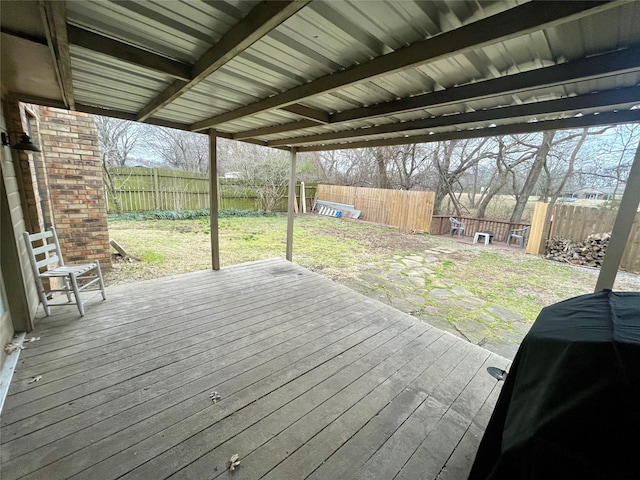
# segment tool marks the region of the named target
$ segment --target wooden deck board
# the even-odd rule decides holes
[[[419,478],[447,480],[466,475],[501,386],[485,372],[488,365],[507,368],[508,361],[284,260],[271,260],[110,288],[107,302],[90,301],[85,318],[78,318],[74,306],[56,309],[53,316],[41,321],[33,335],[42,337],[24,349],[2,415],[1,474],[3,479],[109,478],[227,478],[227,459],[238,452],[242,464],[232,477],[239,479]],[[213,405],[208,393],[218,390],[221,400]],[[34,375],[43,375],[39,383],[27,383]]]

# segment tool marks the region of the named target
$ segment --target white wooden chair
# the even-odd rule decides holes
[[[63,306],[76,304],[81,316],[85,315],[84,302],[101,292],[103,300],[106,300],[106,296],[101,269],[98,260],[92,263],[73,265],[65,265],[64,262],[55,228],[51,227],[47,232],[32,234],[24,231],[23,236],[28,250],[36,281],[41,302],[47,316],[50,316],[50,306]],[[50,304],[49,300],[54,292],[65,292],[68,302],[63,304]],[[62,281],[62,288],[45,288],[43,279],[52,279],[59,277]],[[84,291],[95,291],[95,293],[83,301],[79,295]],[[73,295],[75,301],[71,300]],[[47,270],[41,271],[44,267]]]

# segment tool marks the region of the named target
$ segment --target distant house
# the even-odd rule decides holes
[[[594,188],[582,188],[569,192],[565,193],[565,197],[568,197],[576,199],[599,200],[605,200],[620,199],[624,190],[624,186],[618,188],[614,195],[615,188],[611,187],[603,187],[598,189]]]

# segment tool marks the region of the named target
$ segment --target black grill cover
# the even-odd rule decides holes
[[[640,293],[616,293],[604,291],[570,299],[543,309],[518,350],[478,450],[468,480],[569,479],[640,479]]]

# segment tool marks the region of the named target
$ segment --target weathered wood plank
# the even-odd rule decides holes
[[[224,357],[227,362],[237,358],[251,358],[263,349],[287,340],[291,335],[302,335],[316,326],[313,322],[316,316],[325,313],[321,310],[309,316],[307,322],[295,328],[281,329],[276,324],[275,334],[268,329],[252,336],[239,337],[237,342],[222,338],[217,340],[214,348],[190,356],[187,349],[177,353],[173,363],[156,363],[129,368],[124,375],[113,375],[109,378],[104,377],[65,391],[16,406],[4,417],[5,426],[3,432],[7,439],[19,436],[59,420],[71,414],[77,414],[79,409],[92,407],[95,402],[104,402],[121,396],[183,372],[194,369],[213,361],[219,362],[221,357],[232,355],[231,359]],[[295,314],[295,306],[290,306],[288,314]],[[326,302],[329,308],[335,308],[330,302]],[[44,417],[40,419],[39,412]],[[273,309],[269,314],[274,315]]]
[[[129,284],[109,288],[109,300],[105,302],[95,302],[82,319],[70,311],[57,310],[51,317],[42,319],[37,325],[37,331],[43,333],[47,330],[52,330],[53,335],[75,334],[80,335],[90,332],[96,332],[114,325],[122,325],[121,318],[113,318],[107,315],[110,311],[123,312],[122,301],[131,304],[140,303],[141,311],[128,311],[122,316],[129,321],[143,321],[145,312],[154,311],[154,305],[145,303],[145,299],[154,299],[161,298],[164,308],[184,306],[183,294],[189,293],[194,301],[199,298],[196,292],[212,288],[211,281],[221,282],[214,287],[219,296],[231,295],[235,296],[242,295],[243,289],[233,287],[241,283],[247,284],[249,291],[254,292],[265,283],[266,277],[273,279],[282,276],[271,273],[283,267],[277,260],[269,261],[264,265],[256,266],[255,271],[230,267],[216,272],[204,271],[187,274],[183,276],[163,278],[161,283],[155,285],[150,281],[137,282],[134,292]],[[255,287],[251,286],[251,281],[255,282],[258,281]],[[294,277],[296,273],[292,271],[289,276]],[[77,328],[81,325],[82,329]]]
[[[176,477],[181,478],[197,477],[212,461],[215,466],[231,450],[240,448],[245,458],[243,471],[237,473],[243,478],[257,478],[266,473],[281,460],[283,456],[293,453],[300,444],[315,434],[333,418],[340,415],[409,362],[424,352],[427,344],[435,341],[441,336],[439,331],[435,335],[425,332],[408,343],[402,345],[390,355],[380,356],[372,366],[370,358],[364,374],[353,368],[347,369],[313,388],[299,398],[266,417],[257,424],[246,430],[181,471]],[[300,477],[304,477],[304,472],[299,472]],[[373,356],[380,355],[376,351]]]
[[[331,352],[342,353],[344,348],[348,349],[375,333],[380,331],[383,327],[368,327],[365,317],[340,328],[323,337],[322,342],[315,340],[287,353],[285,360],[293,363],[283,364],[279,371],[273,366],[282,362],[278,357],[236,377],[231,376],[226,382],[221,374],[211,374],[193,381],[186,385],[196,388],[201,394],[206,394],[205,389],[213,385],[228,397],[233,398],[233,394],[252,384],[252,392],[258,395],[265,393],[256,381],[260,376],[271,375],[274,388],[278,386],[288,378],[295,378],[294,373],[301,368],[305,371],[316,366],[312,359],[317,358],[320,363],[333,355]],[[14,454],[20,453],[20,445],[27,452],[29,447],[29,441],[38,441],[41,445],[45,440],[37,437],[45,430],[51,430],[45,434],[62,437],[72,431],[77,431],[83,422],[89,425],[103,418],[109,418],[128,407],[135,406],[125,412],[124,416],[116,421],[100,421],[100,428],[81,432],[71,440],[76,450],[85,447],[88,439],[94,442],[158,412],[193,396],[193,392],[187,392],[183,386],[167,391],[149,391],[150,399],[141,403],[134,393],[63,422],[56,423],[50,428],[40,430],[29,438],[25,437],[8,445]],[[51,445],[44,449],[35,450],[39,457],[46,456],[49,460],[57,452],[68,452],[70,447],[68,436],[62,444]],[[354,308],[362,308],[361,304],[356,304]],[[370,308],[365,308],[364,313],[370,312]],[[337,338],[341,340],[330,343]],[[23,439],[28,441],[20,444]]]
[[[485,372],[488,364],[506,369],[508,361],[284,260],[278,259],[108,289],[109,301],[91,306],[86,323],[69,310],[45,321],[37,342],[27,348],[4,414],[0,454],[3,479],[216,478],[228,475],[227,462],[232,453],[240,453],[242,465],[233,475],[238,478],[397,478],[454,479],[466,473],[501,386]],[[26,383],[36,372],[46,372],[36,384]],[[215,404],[208,398],[211,391],[219,392],[221,399]]]
[[[118,350],[156,340],[182,332],[182,327],[195,335],[197,327],[208,325],[212,328],[235,323],[244,318],[255,316],[255,313],[267,310],[278,303],[277,299],[281,298],[287,301],[315,298],[311,295],[297,295],[293,293],[286,293],[279,297],[273,294],[279,292],[277,286],[272,290],[267,289],[263,292],[252,296],[251,300],[246,301],[246,306],[239,308],[237,300],[222,300],[213,304],[204,304],[192,305],[179,312],[167,312],[163,309],[155,315],[150,315],[145,325],[127,330],[120,328],[115,331],[109,330],[103,335],[90,338],[84,342],[71,343],[67,349],[60,348],[51,352],[44,351],[40,356],[32,354],[22,361],[29,364],[29,369],[22,369],[16,379],[28,378],[33,371],[41,375],[43,371],[59,369],[81,361],[86,361],[86,354],[90,349],[92,358],[98,358],[99,355],[113,353]],[[175,320],[177,315],[190,317],[179,326]],[[308,279],[300,283],[311,287],[314,282]],[[277,284],[281,289],[289,284]],[[331,290],[338,294],[341,290]]]
[[[153,343],[167,337],[175,341],[176,335],[186,329],[193,335],[197,335],[203,327],[210,329],[232,324],[253,313],[267,309],[277,304],[279,298],[285,301],[296,300],[296,294],[291,294],[280,297],[273,296],[279,290],[275,288],[255,295],[245,309],[239,313],[236,307],[237,301],[232,300],[214,305],[208,304],[192,305],[179,312],[169,312],[163,311],[151,317],[154,321],[152,325],[142,325],[127,331],[119,327],[114,333],[110,330],[97,338],[77,342],[69,341],[68,348],[59,348],[23,359],[24,363],[28,362],[29,368],[20,369],[16,377],[16,387],[11,393],[20,391],[19,381],[31,377],[35,374],[41,374],[52,371],[59,372],[61,368],[87,360],[87,351],[91,350],[91,357],[103,365],[104,355],[115,354],[120,350]],[[175,320],[177,315],[190,317],[190,320],[177,324]],[[311,295],[298,295],[297,299],[304,301],[315,298]],[[307,285],[312,286],[313,282],[309,281]],[[210,320],[217,317],[221,317],[215,321]],[[281,288],[287,285],[277,284]]]
[[[398,395],[351,438],[310,475],[309,479],[320,479],[325,478],[329,475],[342,476],[348,476],[349,471],[357,470],[372,457],[372,452],[378,451],[391,435],[404,424],[407,419],[429,399],[431,393],[471,351],[470,345],[456,342],[448,350],[435,361],[426,365],[425,369],[422,373],[411,385],[400,391]],[[401,412],[397,412],[394,403],[402,403],[408,401],[418,400],[411,408],[403,408]],[[427,402],[428,407],[434,406],[435,402]],[[398,471],[394,469],[393,476]]]
[[[361,444],[356,440],[356,447],[352,446],[343,454],[333,457],[339,447],[347,445],[354,435],[370,421],[379,417],[385,407],[398,395],[412,395],[408,392],[423,392],[418,397],[409,400],[418,402],[416,407],[428,396],[427,389],[430,381],[436,381],[440,375],[448,373],[469,356],[469,352],[473,353],[470,345],[460,344],[452,336],[444,335],[440,344],[436,343],[432,349],[428,349],[419,357],[367,395],[350,413],[339,418],[288,458],[280,465],[269,473],[266,478],[284,478],[298,470],[308,475],[320,468],[327,457],[334,468],[323,469],[315,478],[327,478],[326,475],[339,477],[349,470],[349,455],[354,455],[354,469],[364,463],[369,455],[363,456],[362,452],[357,451]],[[358,439],[364,442],[363,446],[368,450],[374,449],[375,439],[366,433]],[[336,441],[327,442],[328,437]],[[444,344],[446,348],[439,349]]]
[[[190,396],[181,405],[179,409],[165,409],[158,415],[146,421],[118,433],[79,452],[76,458],[66,458],[56,464],[55,472],[71,473],[66,470],[67,465],[74,468],[88,461],[94,463],[112,453],[116,453],[94,468],[89,469],[86,474],[87,478],[100,478],[110,472],[125,472],[155,452],[162,452],[162,448],[167,448],[176,442],[176,437],[169,434],[171,430],[181,432],[188,437],[200,429],[215,421],[225,418],[249,404],[260,416],[261,410],[250,404],[272,390],[263,390],[269,386],[269,381],[261,388],[256,387],[256,382],[262,379],[251,374],[244,377],[251,387],[251,392],[243,391],[247,384],[240,385],[241,390],[223,399],[213,407],[209,401],[204,402],[196,397]],[[237,369],[230,369],[229,375],[213,377],[220,383],[212,387],[221,392],[229,391],[227,382],[239,376]],[[388,329],[388,325],[379,324],[369,335]],[[303,355],[308,352],[309,346],[305,345],[297,351]],[[284,368],[271,365],[269,371]],[[274,378],[279,383],[282,373]],[[220,430],[216,429],[216,437],[221,436]],[[125,448],[132,443],[136,446]],[[283,384],[277,383],[277,387]]]
[[[492,355],[485,358],[484,362],[475,364],[475,373],[471,379],[467,379],[468,383],[461,394],[455,397],[452,402],[450,398],[442,403],[451,405],[439,421],[437,425],[416,450],[397,476],[396,478],[407,480],[421,477],[426,478],[437,478],[454,451],[467,429],[473,417],[480,409],[486,398],[498,382],[486,372],[486,367],[494,365],[497,356]],[[459,383],[456,376],[452,382],[446,382],[447,387],[450,383]],[[466,412],[474,414],[470,417],[461,412]],[[484,393],[478,396],[476,389]],[[483,398],[482,403],[477,400]],[[439,398],[435,394],[433,398]]]

